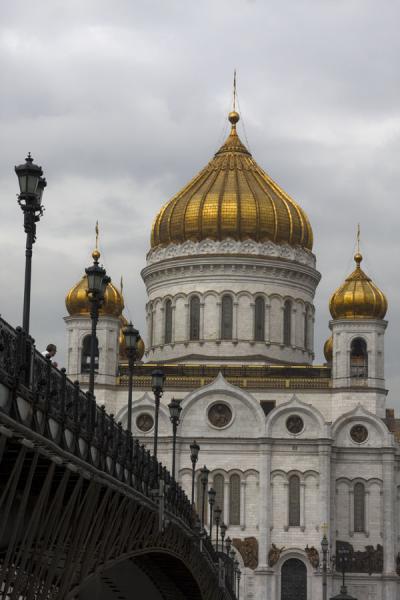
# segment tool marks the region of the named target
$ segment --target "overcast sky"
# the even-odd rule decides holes
[[[316,295],[316,363],[323,362],[322,346],[329,333],[328,296],[352,270],[356,228],[360,221],[364,268],[387,295],[389,304],[386,340],[386,376],[390,391],[388,403],[400,410],[399,338],[400,314],[399,268],[400,110],[399,53],[400,2],[396,1],[356,0],[158,0],[67,0],[16,0],[0,3],[0,108],[1,130],[0,190],[1,315],[14,325],[21,323],[25,240],[21,212],[16,202],[17,181],[13,168],[31,151],[35,161],[42,165],[49,184],[43,197],[47,209],[38,227],[38,239],[34,249],[31,332],[41,350],[50,341],[59,345],[61,360],[65,355],[64,294],[78,280],[90,262],[96,218],[100,222],[102,261],[116,283],[124,275],[125,299],[132,320],[145,332],[144,306],[146,297],[140,274],[149,245],[151,223],[160,206],[206,164],[223,140],[231,101],[232,73],[237,68],[241,119],[239,133],[259,163],[306,211],[313,227],[318,268],[323,276]]]

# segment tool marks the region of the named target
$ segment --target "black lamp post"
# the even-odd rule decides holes
[[[129,377],[128,400],[128,411],[127,428],[129,432],[132,430],[132,399],[133,377],[134,364],[137,350],[137,344],[140,339],[139,331],[135,329],[131,322],[123,329],[123,333],[125,341],[126,351],[128,359]]]
[[[327,600],[327,556],[329,543],[325,533],[324,532],[323,538],[321,542],[322,554],[323,558],[322,563],[322,600]]]
[[[14,167],[19,181],[20,193],[18,196],[18,202],[24,214],[24,228],[26,235],[26,250],[24,294],[23,307],[23,330],[29,335],[30,309],[31,278],[32,262],[32,249],[36,239],[36,224],[40,219],[43,214],[42,197],[44,189],[47,184],[46,180],[43,176],[43,172],[41,167],[33,163],[33,160],[29,152],[24,164]]]
[[[223,521],[220,526],[221,540],[221,551],[224,552],[224,541],[226,533],[227,527],[227,526]]]
[[[216,491],[211,487],[208,492],[208,498],[210,509],[210,522],[209,533],[211,540],[212,538],[213,516],[213,508],[215,503]]]
[[[215,516],[216,532],[216,550],[218,553],[219,539],[219,532],[220,520],[222,512],[221,508],[218,506],[217,506],[214,512]]]
[[[238,563],[237,570],[236,568],[237,584],[237,600],[240,600],[240,586],[241,570],[240,570],[238,561],[234,561]]]
[[[173,428],[173,443],[172,466],[172,476],[175,480],[175,472],[176,450],[176,442],[177,428],[180,422],[180,416],[182,409],[181,405],[179,400],[172,399],[168,406],[170,414],[170,420],[172,424]]]
[[[88,296],[91,304],[91,308],[90,312],[92,328],[91,335],[90,372],[89,381],[89,392],[92,397],[94,394],[95,366],[95,358],[97,341],[96,336],[96,332],[99,313],[99,310],[104,300],[104,296],[107,286],[111,280],[106,274],[106,270],[98,263],[100,256],[100,252],[96,249],[92,252],[93,261],[93,265],[85,269],[88,283]]]
[[[336,558],[336,564],[342,572],[342,584],[341,589],[339,594],[331,598],[331,600],[355,600],[357,599],[347,593],[347,588],[345,584],[345,575],[348,570],[350,563],[352,558],[350,548],[346,545],[342,545],[337,549]]]
[[[152,371],[152,389],[154,394],[155,400],[155,413],[154,436],[154,448],[153,453],[156,460],[157,458],[158,432],[158,422],[160,402],[161,397],[163,393],[163,388],[165,380],[165,375],[163,371],[158,369]]]
[[[202,509],[201,513],[202,517],[201,518],[202,527],[204,530],[205,518],[205,501],[206,489],[208,485],[208,479],[209,471],[206,466],[205,464],[204,466],[200,471],[200,482],[202,486]]]
[[[195,473],[195,466],[197,462],[200,449],[200,447],[195,440],[194,440],[190,446],[190,453],[192,465],[192,480],[191,499],[192,507],[194,504],[194,495]],[[197,509],[199,508],[198,506]]]

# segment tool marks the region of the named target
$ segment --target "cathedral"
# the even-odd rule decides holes
[[[351,553],[346,582],[349,594],[360,600],[394,600],[400,597],[399,512],[400,482],[400,450],[394,411],[386,407],[384,352],[387,298],[363,270],[360,251],[354,257],[354,270],[330,297],[331,333],[324,346],[325,364],[314,365],[314,297],[320,278],[313,249],[313,232],[305,211],[258,165],[237,134],[238,112],[229,113],[230,135],[208,164],[190,182],[160,209],[153,222],[150,245],[142,275],[148,298],[146,306],[147,331],[139,345],[134,371],[132,434],[152,449],[155,408],[150,376],[155,367],[161,368],[166,376],[160,408],[158,458],[171,468],[173,441],[168,404],[175,398],[182,406],[176,444],[176,476],[190,498],[192,482],[190,445],[195,439],[201,447],[195,473],[195,499],[198,510],[202,500],[200,470],[205,464],[209,471],[208,481],[215,491],[215,506],[219,507],[241,568],[240,595],[241,600],[322,600],[322,538],[327,535],[328,598],[340,592],[341,578],[335,559],[339,545],[344,543]],[[126,323],[122,290],[109,282],[97,327],[96,400],[127,427],[128,365],[123,329]],[[67,372],[85,388],[89,379],[91,324],[86,275],[66,295]]]

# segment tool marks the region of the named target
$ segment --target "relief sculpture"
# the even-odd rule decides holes
[[[282,552],[285,548],[286,547],[278,548],[273,542],[269,551],[268,556],[268,563],[270,567],[273,567],[278,561]]]
[[[378,543],[376,548],[371,545],[367,545],[364,551],[355,551],[352,545],[346,542],[342,542],[338,540],[336,544],[336,552],[338,555],[338,549],[344,545],[349,549],[349,558],[346,564],[346,571],[356,573],[366,573],[370,574],[375,573],[383,573],[383,546]],[[336,562],[336,570],[340,572],[340,563]]]
[[[240,553],[243,560],[244,566],[254,570],[258,565],[258,540],[254,537],[248,537],[243,540],[236,538],[232,539],[232,543]]]
[[[317,569],[319,566],[319,554],[317,550],[314,546],[310,547],[308,545],[305,547],[305,551],[310,562],[314,569]]]

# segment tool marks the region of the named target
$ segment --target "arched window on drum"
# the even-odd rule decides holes
[[[259,296],[255,299],[254,322],[254,337],[255,341],[265,341],[265,301],[263,297]]]
[[[193,296],[190,301],[190,323],[189,340],[199,340],[200,336],[200,301],[197,296]]]
[[[365,487],[363,483],[359,482],[354,485],[354,532],[365,532]]]
[[[368,377],[368,358],[367,345],[364,339],[360,338],[352,339],[350,350],[350,375],[352,378],[356,378],[360,379]]]
[[[216,493],[215,500],[214,508],[219,507],[222,511],[220,519],[220,523],[224,522],[223,521],[224,513],[224,478],[222,474],[218,474],[214,476],[213,487]],[[215,513],[214,515],[214,523],[215,521]]]
[[[292,303],[290,300],[286,300],[284,304],[283,317],[283,343],[286,347],[291,345],[291,325]]]
[[[169,298],[165,303],[164,312],[165,317],[164,338],[165,343],[171,343],[172,339],[172,302]]]
[[[226,294],[222,297],[221,310],[221,340],[231,340],[233,331],[233,303],[231,295]]]
[[[289,526],[300,526],[300,478],[296,475],[292,475],[289,479]]]

